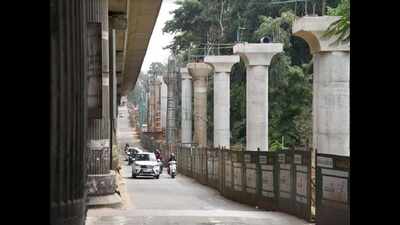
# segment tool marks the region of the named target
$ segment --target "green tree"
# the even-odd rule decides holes
[[[148,74],[152,76],[162,76],[164,72],[165,73],[167,69],[165,65],[159,62],[152,62],[149,67],[149,69],[147,73]]]
[[[323,35],[326,37],[331,37],[336,36],[336,41],[332,44],[348,43],[350,40],[350,1],[348,0],[342,0],[339,5],[335,8],[328,7],[328,15],[336,16],[340,16],[340,19],[332,23],[328,28],[325,34]]]

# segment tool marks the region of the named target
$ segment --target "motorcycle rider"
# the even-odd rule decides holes
[[[127,142],[124,149],[125,153],[126,153],[129,147],[130,147],[128,143]]]
[[[176,161],[175,154],[173,153],[172,152],[168,161],[168,162],[168,166],[170,162],[172,161]],[[168,168],[168,174],[170,174],[169,167],[169,165]]]
[[[157,161],[158,160],[160,160],[160,173],[162,173],[163,169],[163,164],[162,157],[161,153],[159,149],[156,149],[155,153]]]
[[[130,147],[128,143],[127,142],[124,148],[124,151],[127,156],[126,161],[129,160],[129,156],[128,151],[129,147]]]

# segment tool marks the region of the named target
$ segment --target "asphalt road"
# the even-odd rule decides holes
[[[216,190],[200,184],[192,179],[179,174],[175,179],[170,178],[166,172],[166,168],[160,179],[144,178],[139,178],[135,179],[131,178],[131,169],[125,161],[122,170],[122,175],[125,182],[127,197],[125,207],[121,208],[105,208],[89,209],[86,225],[178,225],[251,225],[301,225],[310,224],[305,221],[284,213],[276,212],[269,212],[235,202],[221,196]],[[127,119],[121,118],[119,121],[119,127],[120,131],[118,136],[119,140],[127,140],[130,138],[132,144],[136,146],[140,146],[135,131],[131,128]]]

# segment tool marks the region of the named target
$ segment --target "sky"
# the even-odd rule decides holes
[[[173,39],[173,35],[167,34],[162,34],[162,29],[167,21],[173,18],[173,14],[169,13],[178,7],[174,2],[174,0],[163,0],[159,13],[149,44],[141,69],[142,73],[146,73],[149,67],[152,62],[157,62],[166,63],[170,52],[168,49],[163,50],[163,46],[164,47],[171,43]]]

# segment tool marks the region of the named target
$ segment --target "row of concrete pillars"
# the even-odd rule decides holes
[[[283,45],[279,43],[238,43],[233,48],[234,55],[206,56],[203,63],[188,63],[186,68],[181,68],[182,80],[182,120],[181,143],[195,143],[200,147],[207,146],[207,80],[210,73],[214,72],[214,147],[230,148],[230,72],[233,65],[243,59],[247,69],[246,83],[246,150],[255,152],[258,148],[262,151],[268,151],[268,69],[273,56],[283,51]],[[332,44],[336,37],[328,38],[323,37],[324,32],[332,22],[338,19],[338,17],[324,16],[322,17],[304,17],[296,20],[292,28],[293,34],[302,38],[307,42],[314,57],[313,62],[314,69],[313,80],[313,147],[320,153],[350,156],[349,140],[349,65],[350,49],[349,44]],[[194,116],[194,140],[192,140],[192,116]],[[192,114],[192,87],[193,89],[194,106]]]

